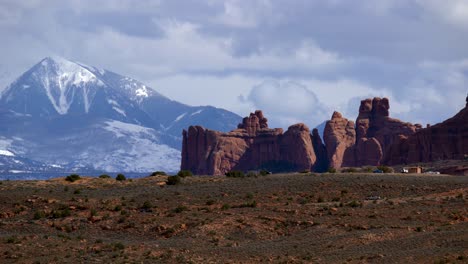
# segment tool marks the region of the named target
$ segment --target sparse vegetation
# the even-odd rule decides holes
[[[343,173],[355,173],[359,171],[355,168],[353,167],[352,167],[348,168],[345,168],[340,171]]]
[[[354,208],[362,206],[362,203],[359,202],[355,200],[352,201],[348,203],[347,202],[347,206]]]
[[[216,262],[220,259],[235,259],[241,263],[262,262],[293,263],[298,262],[412,262],[416,253],[420,262],[429,263],[442,259],[448,263],[461,263],[466,260],[465,252],[460,251],[460,242],[463,237],[468,180],[462,177],[430,176],[407,177],[398,175],[341,173],[312,177],[294,174],[278,175],[241,180],[219,176],[182,178],[183,185],[172,187],[163,185],[167,176],[134,179],[133,183],[123,185],[113,179],[109,181],[93,179],[82,180],[78,185],[55,179],[48,181],[9,181],[0,186],[3,199],[0,205],[1,255],[7,262],[44,263],[70,262],[109,261],[118,263],[185,262]],[[257,250],[272,242],[277,243],[273,254]],[[394,243],[401,240],[413,241],[415,247],[408,252],[405,243]],[[375,195],[384,197],[375,203],[367,198]],[[306,251],[300,246],[304,243],[315,243]],[[323,243],[314,242],[318,234],[324,238]],[[381,247],[386,249],[385,255],[381,255]],[[62,192],[65,186],[69,187],[69,192]],[[208,253],[215,248],[216,256]],[[45,247],[51,255],[42,253]],[[360,251],[355,253],[357,241]],[[81,195],[72,195],[79,189]],[[444,241],[444,247],[440,247],[439,241]]]
[[[245,176],[244,172],[240,171],[233,170],[235,171],[230,171],[225,173],[226,178],[227,177],[240,178],[246,177]]]
[[[177,176],[182,177],[186,177],[193,176],[192,172],[189,170],[182,170],[178,172]]]
[[[177,175],[173,176],[169,176],[166,182],[167,185],[176,185],[181,183],[181,177]]]
[[[162,171],[156,171],[150,174],[152,175],[149,176],[165,176],[167,175],[166,172]]]
[[[328,173],[336,173],[337,171],[335,168],[331,167],[328,169]]]
[[[378,166],[377,169],[382,171],[384,173],[392,173],[394,172],[393,168],[386,166],[385,166],[381,165],[383,166]]]
[[[118,181],[125,181],[128,179],[124,176],[126,175],[120,174],[118,174],[115,179]]]
[[[71,215],[71,210],[70,212],[69,208],[63,208],[65,209],[61,209],[53,210],[50,215],[51,215],[51,217],[56,219],[58,218],[62,218],[67,217]]]
[[[80,180],[82,178],[77,174],[72,174],[68,176],[65,179],[66,181],[73,182]]]
[[[108,179],[112,177],[106,174],[103,174],[98,177],[102,179]]]
[[[142,206],[141,208],[144,210],[148,210],[147,211],[153,208],[153,204],[149,201],[145,201]]]

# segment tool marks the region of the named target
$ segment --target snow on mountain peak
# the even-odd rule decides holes
[[[11,156],[11,157],[15,156],[14,153],[11,152],[7,150],[1,150],[0,148],[0,155],[7,156]]]
[[[149,96],[148,93],[147,87],[144,85],[135,90],[135,93],[137,97],[147,97]]]
[[[96,84],[99,86],[104,86],[104,83],[98,79],[94,73],[77,63],[58,57],[48,57],[40,62],[41,68],[41,73],[35,75],[43,85],[46,93],[50,101],[57,112],[62,115],[67,114],[76,93],[81,92],[83,95],[85,112],[88,113],[90,106],[90,92],[87,87],[89,83]],[[75,91],[75,88],[80,88],[79,91]]]

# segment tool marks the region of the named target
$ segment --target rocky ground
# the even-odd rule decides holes
[[[255,178],[187,177],[180,184],[172,186],[163,185],[168,177],[158,176],[119,182],[114,179],[86,178],[70,183],[63,178],[45,181],[0,181],[0,263],[7,263],[186,263],[242,263],[263,262],[286,263],[468,263],[468,176],[339,173],[335,174],[296,174],[260,176]]]

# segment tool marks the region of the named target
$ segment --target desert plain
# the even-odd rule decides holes
[[[99,178],[85,177],[73,182],[66,181],[64,177],[42,181],[0,181],[0,263],[468,263],[468,176],[413,174],[329,173],[292,173],[240,178],[231,178],[223,176],[201,176],[185,177],[178,185],[166,185],[167,176],[157,176],[121,181]]]

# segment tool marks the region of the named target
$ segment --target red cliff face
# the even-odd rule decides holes
[[[389,165],[400,164],[405,164],[452,159],[458,160],[462,160],[468,152],[468,97],[467,99],[467,106],[453,117],[443,122],[418,131],[418,132],[408,137],[403,137],[390,148],[390,154],[386,160]]]
[[[392,144],[398,140],[401,136],[406,137],[415,133],[420,126],[407,123],[389,117],[389,109],[390,107],[388,98],[379,98],[377,97],[373,99],[368,99],[361,101],[361,105],[359,111],[359,115],[356,121],[356,135],[357,133],[355,152],[355,166],[374,165],[379,165],[383,163],[384,157]]]
[[[279,170],[310,170],[316,159],[311,140],[309,128],[303,124],[292,125],[285,134],[281,128],[272,129],[268,128],[267,120],[261,111],[257,111],[244,118],[242,124],[238,124],[238,129],[225,133],[213,131],[196,126],[191,126],[188,130],[183,132],[182,164],[181,169],[190,170],[196,174],[221,175],[232,170],[240,170],[245,171],[272,167]]]
[[[337,112],[333,114],[332,119],[328,121],[324,133],[324,139],[331,167],[337,168],[351,166],[379,165],[383,164],[385,158],[391,146],[396,142],[400,142],[401,138],[406,138],[416,132],[421,127],[407,123],[389,117],[389,100],[386,98],[377,98],[362,100],[359,109],[359,114],[356,120],[356,126]]]

